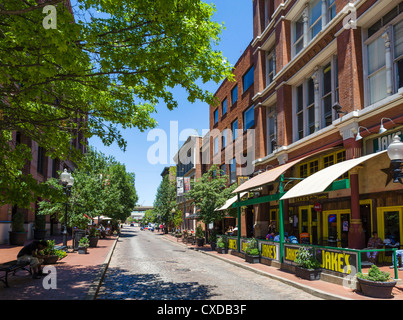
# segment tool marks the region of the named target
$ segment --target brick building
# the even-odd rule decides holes
[[[290,178],[305,179],[306,191],[294,192],[292,197],[284,197],[284,227],[288,234],[308,233],[310,243],[353,248],[364,248],[373,230],[383,238],[392,233],[402,244],[403,238],[403,187],[388,180],[390,161],[386,153],[374,153],[386,149],[393,135],[402,133],[403,113],[403,2],[364,0],[352,2],[345,0],[316,0],[310,1],[282,0],[253,0],[253,39],[234,67],[235,82],[224,81],[216,92],[220,106],[210,106],[210,130],[233,131],[232,123],[237,119],[242,135],[246,134],[246,128],[254,129],[254,150],[252,175],[247,165],[237,162],[237,166],[248,169],[246,174],[237,171],[235,178],[248,176],[249,180],[238,187],[237,192],[249,192],[249,198],[272,196],[273,201],[257,202],[242,211],[241,236],[265,237],[271,220],[279,227],[279,186],[278,179],[282,174],[285,178],[285,192],[297,186],[299,180],[286,180]],[[363,158],[359,163],[331,180],[326,191],[309,193],[310,176],[323,171],[323,181],[327,181],[326,173],[333,168],[347,168],[348,160]],[[213,163],[224,164],[225,153],[219,140],[211,140]],[[238,89],[236,106],[233,106],[232,91],[237,85]],[[253,85],[243,91],[243,85],[252,81]],[[243,141],[243,156],[249,150]],[[233,171],[230,163],[226,163],[229,173]],[[379,133],[382,124],[388,131]],[[253,81],[248,73],[253,69]],[[212,132],[212,137],[220,136]]]
[[[202,176],[202,168],[201,154],[203,143],[203,137],[195,135],[190,135],[175,155],[173,159],[176,164],[177,207],[182,211],[183,219],[181,229],[196,230],[197,222],[197,208],[191,203],[191,199],[185,198],[185,194],[190,190],[190,182],[196,180]]]

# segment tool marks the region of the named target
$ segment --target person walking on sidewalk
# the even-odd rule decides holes
[[[31,268],[33,272],[33,279],[39,279],[42,272],[41,266],[44,261],[41,256],[39,252],[47,247],[47,241],[41,240],[34,240],[33,242],[25,246],[21,249],[17,255],[17,263],[29,262]]]

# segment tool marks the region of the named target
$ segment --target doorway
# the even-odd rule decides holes
[[[245,213],[246,217],[246,237],[248,238],[252,238],[253,236],[254,217],[254,211],[252,206],[248,206],[246,209]]]
[[[315,245],[319,244],[320,234],[320,217],[318,211],[314,210],[314,206],[310,205],[311,206],[303,206],[299,207],[299,234],[309,234],[309,242]]]
[[[324,221],[323,219],[324,232],[324,236],[327,241],[327,245],[331,246],[347,248],[348,246],[348,231],[349,231],[351,215],[350,210],[334,210],[330,211],[324,211],[323,213]]]

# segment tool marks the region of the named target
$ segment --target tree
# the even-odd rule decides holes
[[[173,220],[173,214],[172,210],[179,211],[177,210],[176,195],[176,188],[175,181],[169,181],[169,175],[165,175],[163,179],[158,188],[157,191],[156,197],[153,204],[154,210],[161,220],[167,224]]]
[[[71,190],[71,195],[67,198],[63,193],[63,188],[56,179],[51,179],[46,182],[55,191],[53,197],[39,203],[39,212],[42,214],[58,214],[60,222],[64,222],[64,203],[69,202],[68,225],[72,226],[88,222],[85,215],[94,218],[101,215],[105,215],[115,220],[125,221],[130,215],[137,202],[138,198],[135,188],[135,177],[133,173],[126,172],[125,166],[116,161],[113,157],[107,157],[103,154],[90,148],[79,167],[73,174],[74,180],[74,184]]]
[[[213,165],[203,176],[196,181],[191,181],[191,189],[185,196],[190,199],[195,206],[200,209],[200,215],[198,219],[203,221],[206,224],[220,220],[224,217],[224,212],[214,210],[225,204],[228,199],[233,196],[232,192],[237,186],[237,184],[233,184],[227,188],[228,179],[227,175],[216,175],[216,173],[220,171],[217,165]]]
[[[7,0],[0,3],[0,169],[0,190],[9,202],[19,201],[17,194],[36,199],[44,190],[34,188],[34,181],[25,182],[21,171],[24,161],[31,158],[30,150],[10,144],[10,132],[17,131],[36,142],[47,151],[47,156],[64,160],[69,158],[76,162],[81,156],[70,144],[71,139],[98,136],[106,146],[115,142],[124,150],[127,143],[120,133],[120,129],[137,128],[142,131],[155,126],[156,122],[152,117],[158,102],[163,102],[171,111],[178,105],[171,91],[176,85],[185,89],[190,103],[199,100],[211,103],[215,100],[212,94],[202,89],[199,83],[214,81],[218,83],[227,77],[232,78],[231,67],[221,53],[213,48],[218,42],[223,25],[210,21],[215,8],[198,0],[76,0],[76,5],[70,8],[68,0],[49,0],[44,2],[57,6],[57,29],[44,28],[43,23],[46,16],[42,11],[45,3],[34,0]]]

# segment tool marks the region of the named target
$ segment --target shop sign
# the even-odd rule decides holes
[[[177,177],[177,186],[176,184],[177,190],[177,196],[179,196],[183,195],[184,191],[184,182],[183,177]]]
[[[322,269],[343,274],[350,274],[353,270],[355,271],[359,269],[357,268],[358,262],[358,254],[354,252],[338,250],[325,249],[317,248],[315,251],[315,255],[318,260],[321,264]],[[296,245],[292,245],[284,244],[284,259],[286,263],[290,264],[295,265],[295,261],[298,250],[300,246]]]
[[[319,203],[315,203],[314,206],[314,210],[318,212],[321,212],[322,210],[322,205]]]
[[[228,248],[232,250],[237,250],[237,239],[229,238],[228,239]]]
[[[279,254],[278,256],[279,248],[279,243],[265,242],[260,241],[258,242],[260,247],[261,257],[262,258],[270,260],[279,260]]]
[[[327,270],[335,272],[344,274],[348,274],[352,273],[352,270],[358,270],[357,265],[358,255],[354,252],[337,250],[325,249],[316,249],[316,257],[321,264],[321,268]]]
[[[246,239],[241,239],[241,245],[240,243],[241,247],[240,252],[245,253],[246,246],[248,245],[248,240]]]
[[[388,147],[392,141],[394,136],[398,134],[403,141],[403,136],[402,131],[397,131],[377,138],[373,140],[373,147],[374,153],[377,152],[385,150],[387,150]]]
[[[324,199],[328,199],[328,195],[326,192],[325,194],[313,195],[305,196],[301,197],[297,197],[295,198],[295,202],[308,202],[308,201]]]

